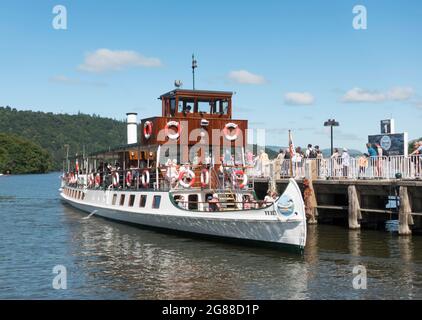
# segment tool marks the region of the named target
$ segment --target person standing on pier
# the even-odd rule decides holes
[[[342,161],[343,173],[343,177],[348,178],[350,162],[350,156],[348,153],[348,152],[347,148],[343,148],[343,152],[341,157]]]
[[[376,168],[376,164],[377,158],[378,155],[376,150],[373,147],[371,143],[368,143],[366,144],[368,153],[370,158],[369,160],[370,162],[371,168]]]

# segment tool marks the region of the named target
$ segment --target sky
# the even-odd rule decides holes
[[[203,1],[124,0],[116,1],[74,0],[0,1],[0,106],[9,106],[19,109],[73,114],[80,112],[124,120],[126,112],[138,112],[140,119],[160,115],[161,107],[158,97],[163,93],[173,89],[175,80],[182,80],[184,89],[192,86],[191,57],[194,52],[198,62],[196,89],[234,91],[234,118],[249,120],[249,128],[266,129],[266,144],[287,146],[290,128],[296,145],[317,144],[324,148],[330,145],[329,129],[322,126],[325,120],[335,118],[340,124],[334,133],[335,146],[364,150],[368,134],[379,134],[380,120],[394,117],[397,132],[408,131],[410,139],[422,137],[422,2],[415,0],[373,0],[363,1],[335,0],[305,1],[297,0],[225,1],[221,0]],[[353,23],[363,12],[352,12],[357,4],[366,8],[366,29],[356,29]],[[53,10],[58,4],[66,8],[66,29],[56,29],[65,25],[63,20],[56,20],[64,13]],[[363,20],[358,20],[359,26],[363,26]]]

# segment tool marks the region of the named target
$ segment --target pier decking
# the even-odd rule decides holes
[[[315,196],[314,201],[316,210],[315,214],[318,222],[345,225],[352,229],[366,228],[379,229],[385,229],[385,223],[389,220],[398,220],[398,232],[402,235],[408,235],[412,233],[422,233],[422,179],[413,176],[406,179],[395,178],[395,171],[399,172],[400,167],[396,170],[383,170],[388,173],[388,177],[380,177],[374,176],[357,179],[352,170],[347,177],[325,175],[323,178],[317,174],[320,170],[316,169],[319,164],[314,160],[306,160],[303,166],[303,173],[295,177],[298,183],[302,188],[304,178],[311,179]],[[272,184],[279,193],[283,191],[288,182],[289,177],[282,176],[275,170],[272,162],[266,177],[259,176],[254,178],[254,186],[258,197],[262,198]],[[391,163],[387,159],[384,163]],[[411,172],[404,170],[400,172]]]

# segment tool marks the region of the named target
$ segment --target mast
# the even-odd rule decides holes
[[[193,84],[193,90],[195,90],[195,70],[198,66],[197,65],[197,59],[196,61],[193,53],[192,56],[192,68]]]

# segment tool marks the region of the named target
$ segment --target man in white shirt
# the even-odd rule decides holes
[[[347,178],[348,177],[349,169],[348,171],[350,164],[350,155],[348,154],[348,150],[345,148],[343,148],[343,152],[341,157],[342,161],[343,171],[343,176]]]

